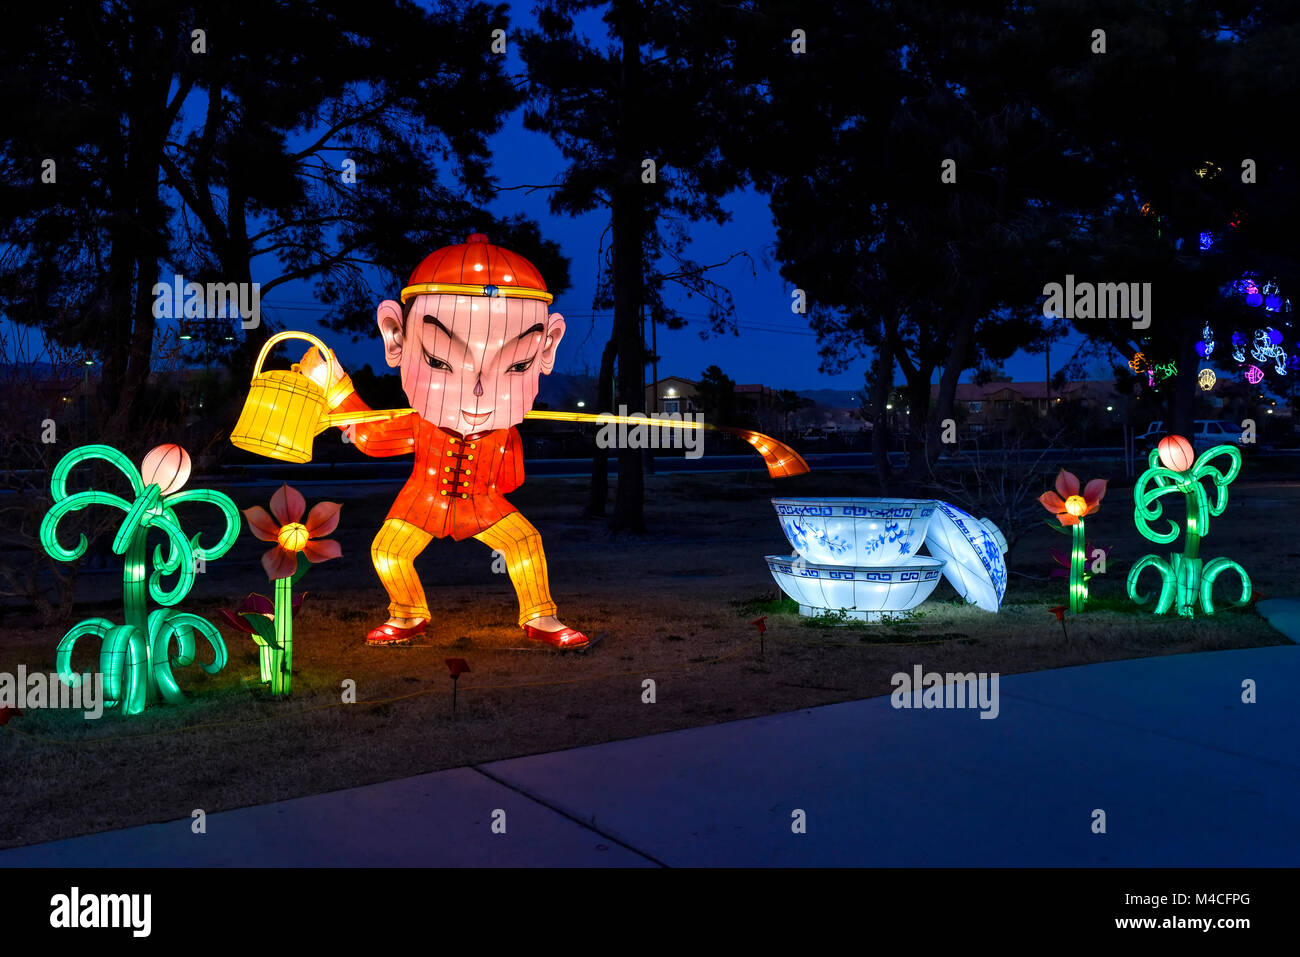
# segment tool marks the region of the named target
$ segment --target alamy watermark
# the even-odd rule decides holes
[[[698,459],[703,453],[703,413],[634,413],[629,416],[626,405],[620,405],[617,416],[610,413],[601,413],[596,420],[601,426],[596,439],[598,447],[605,449],[615,448],[642,449],[684,449],[686,459]]]
[[[1043,316],[1050,318],[1083,319],[1130,319],[1134,329],[1146,329],[1151,325],[1152,283],[1109,283],[1075,282],[1074,274],[1067,274],[1065,284],[1050,282],[1043,286],[1043,295],[1047,298],[1043,305]]]
[[[49,708],[82,710],[84,719],[93,720],[101,717],[104,709],[103,676],[98,673],[81,675],[74,688],[64,683],[57,673],[46,674],[39,672],[28,673],[25,666],[20,665],[16,674],[0,672],[0,708],[12,708],[22,711]]]
[[[921,665],[917,664],[910,675],[905,672],[895,673],[890,680],[895,689],[891,695],[891,704],[896,709],[956,709],[979,708],[981,719],[995,719],[1000,712],[999,687],[1000,673],[924,673]]]
[[[67,894],[56,894],[51,897],[50,927],[58,929],[95,928],[104,929],[129,929],[136,938],[151,936],[152,895],[147,893],[98,894],[82,892],[78,886],[72,886]]]
[[[151,291],[155,299],[153,310],[154,317],[160,319],[205,319],[240,318],[242,328],[246,330],[257,328],[260,324],[260,283],[201,283],[185,280],[183,276],[175,274],[172,283],[156,283]]]

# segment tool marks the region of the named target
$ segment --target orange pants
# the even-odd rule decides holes
[[[518,511],[510,513],[474,537],[501,555],[519,601],[519,625],[538,617],[554,615],[557,607],[550,595],[546,562],[540,534]],[[425,594],[414,567],[414,560],[432,540],[432,536],[420,527],[398,519],[387,519],[370,547],[373,564],[390,598],[389,613],[394,618],[432,618]]]

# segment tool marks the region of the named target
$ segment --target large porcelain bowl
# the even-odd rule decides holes
[[[926,537],[928,527],[937,507],[936,501],[883,498],[777,498],[772,500],[785,534],[796,553],[810,563],[856,567],[877,567],[901,565],[916,555]]]
[[[768,566],[782,591],[799,604],[801,615],[843,613],[849,618],[874,621],[901,615],[923,602],[934,590],[942,576],[944,561],[926,556],[915,557],[904,564],[869,568],[847,568],[842,566],[809,564],[797,556],[765,556]]]

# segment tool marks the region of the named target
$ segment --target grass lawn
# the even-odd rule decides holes
[[[782,485],[751,475],[658,475],[647,481],[647,538],[610,537],[602,521],[581,516],[586,481],[533,478],[511,498],[543,533],[561,619],[605,640],[584,656],[521,650],[514,595],[505,576],[492,573],[489,549],[477,542],[434,541],[418,563],[437,619],[419,646],[395,649],[368,649],[363,634],[386,617],[386,598],[370,566],[368,546],[396,490],[347,489],[338,534],[344,558],[313,568],[298,588],[310,592],[296,623],[292,700],[267,700],[257,686],[255,645],[224,628],[231,662],[211,678],[195,667],[175,671],[191,702],[152,708],[139,717],[83,721],[79,712],[32,711],[0,729],[0,846],[11,846],[293,797],[428,771],[889,693],[891,675],[919,663],[927,670],[1013,673],[1124,658],[1286,643],[1253,609],[1226,609],[1210,619],[1155,618],[1123,596],[1128,565],[1152,548],[1133,528],[1131,491],[1114,489],[1089,523],[1089,541],[1112,547],[1108,574],[1093,578],[1091,610],[1068,618],[1068,643],[1049,607],[1066,603],[1066,580],[1050,578],[1050,546],[1068,550],[1069,539],[1041,526],[1024,538],[1010,554],[1011,579],[1003,611],[995,616],[960,603],[946,580],[907,622],[837,626],[800,618],[772,582],[762,556],[790,552],[768,500],[773,494],[807,494],[812,486]],[[1286,516],[1300,504],[1300,486],[1237,482],[1226,515],[1213,520],[1201,554],[1237,558],[1267,595],[1294,594],[1300,549]],[[271,592],[257,559],[266,546],[245,533],[227,557],[210,564],[185,606],[214,620],[217,607],[233,607],[249,591]],[[21,611],[7,615],[0,671],[52,671],[60,629],[43,628]],[[93,575],[77,617],[121,618],[119,578]],[[866,495],[864,472],[818,475],[817,492]],[[443,658],[466,657],[473,671],[460,679],[459,714],[451,715],[451,685]],[[241,508],[265,503],[270,491],[231,493]],[[753,618],[767,614],[766,653],[761,658]],[[341,704],[342,684],[354,679],[358,704]],[[641,702],[646,677],[657,682],[657,703]],[[92,642],[84,640],[80,669],[92,666]],[[304,486],[309,505],[326,496]]]

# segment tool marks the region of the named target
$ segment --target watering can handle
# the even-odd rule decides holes
[[[254,379],[261,373],[263,364],[271,349],[279,342],[288,339],[294,338],[307,341],[316,346],[326,363],[328,372],[327,383],[332,382],[336,370],[334,358],[330,349],[318,338],[310,334],[297,331],[286,331],[274,335],[267,340],[258,356],[253,372]]]

